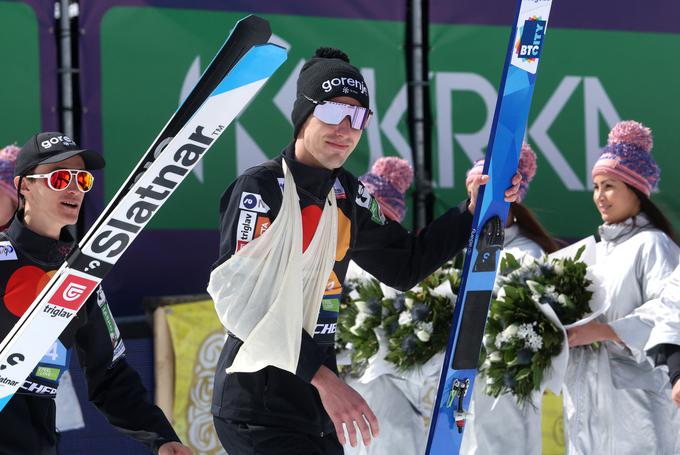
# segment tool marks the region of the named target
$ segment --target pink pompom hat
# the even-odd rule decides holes
[[[536,173],[537,169],[537,156],[529,144],[523,143],[520,154],[520,159],[518,165],[518,171],[521,176],[521,181],[518,193],[518,198],[517,202],[522,202],[528,191],[529,185]],[[482,174],[484,165],[484,158],[476,161],[471,169],[467,171],[466,186],[468,186],[474,176]]]
[[[16,204],[17,202],[17,192],[13,182],[15,165],[16,159],[20,149],[17,145],[8,145],[0,150],[0,190],[4,191]]]
[[[407,161],[401,158],[395,157],[384,157],[377,160],[373,165],[370,172],[360,177],[359,180],[377,200],[383,212],[386,216],[394,221],[401,222],[404,218],[406,209],[405,198],[405,194],[413,180],[413,169]]]
[[[657,188],[660,177],[660,169],[651,154],[653,143],[652,133],[650,129],[639,122],[629,120],[617,123],[610,132],[608,138],[608,144],[603,150],[601,155],[592,170],[592,177],[599,175],[610,175],[639,190],[648,197],[653,189]]]

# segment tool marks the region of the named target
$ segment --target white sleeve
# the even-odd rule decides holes
[[[666,281],[662,293],[660,297],[649,302],[649,305],[654,307],[654,321],[649,338],[646,344],[645,349],[649,355],[653,355],[656,348],[663,344],[669,344],[680,345],[680,266],[678,266],[672,274]]]
[[[634,261],[635,277],[640,285],[642,304],[629,314],[617,320],[610,322],[610,326],[639,360],[644,359],[646,347],[656,327],[661,327],[663,322],[674,320],[673,314],[662,304],[660,299],[666,281],[678,264],[680,257],[680,249],[664,234],[659,233],[643,243]],[[659,334],[659,329],[655,332]]]

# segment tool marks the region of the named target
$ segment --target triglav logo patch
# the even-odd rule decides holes
[[[81,304],[85,299],[95,288],[97,286],[97,282],[73,275],[71,275],[66,278],[50,301],[51,304],[72,310],[77,311]]]

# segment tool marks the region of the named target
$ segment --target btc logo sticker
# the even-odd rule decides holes
[[[540,56],[543,44],[543,40],[545,29],[547,22],[533,17],[532,19],[526,20],[523,27],[520,40],[517,46],[516,51],[518,57],[526,59],[538,59]]]
[[[69,309],[74,310],[78,310],[78,309],[86,297],[94,290],[98,283],[94,281],[70,274],[58,289],[53,297],[51,298],[49,303]]]

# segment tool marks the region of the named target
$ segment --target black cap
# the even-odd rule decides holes
[[[84,161],[86,169],[91,170],[102,169],[105,165],[105,161],[100,154],[92,150],[86,149],[82,149],[68,136],[59,132],[43,132],[35,135],[28,140],[21,149],[17,156],[14,173],[15,176],[25,175],[35,167],[40,164],[46,164],[59,162],[76,155],[80,155]]]
[[[349,57],[339,49],[333,48],[318,48],[313,56],[302,68],[298,78],[296,98],[291,116],[294,128],[293,137],[296,138],[302,126],[316,106],[309,98],[315,101],[325,101],[337,97],[346,96],[356,99],[364,108],[369,108],[369,93],[363,77],[358,69],[350,64]]]

